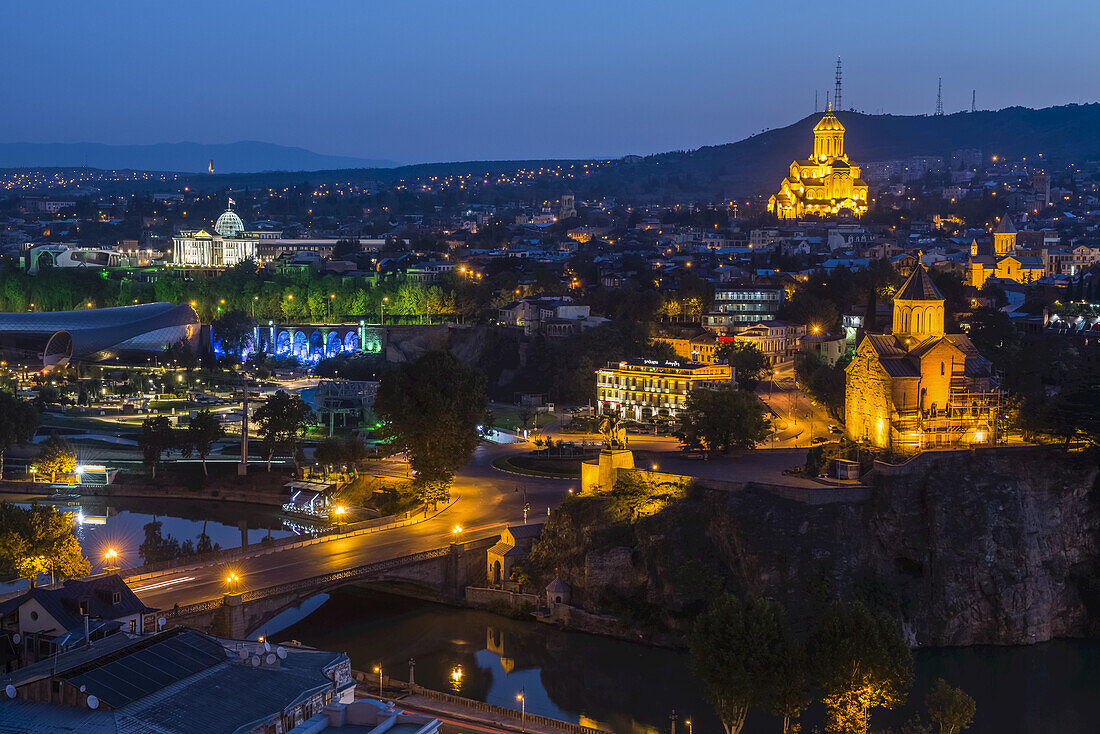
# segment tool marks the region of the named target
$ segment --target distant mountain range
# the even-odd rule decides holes
[[[309,181],[391,180],[421,176],[498,172],[585,161],[482,161],[446,162],[398,166],[394,161],[320,155],[304,149],[251,141],[219,145],[178,143],[137,146],[116,146],[97,144],[0,144],[0,167],[89,167],[206,174],[208,160],[214,160],[215,176],[194,175],[187,177],[194,186],[266,185],[300,181],[299,172],[310,172]],[[1041,154],[1053,166],[1100,159],[1100,103],[1045,108],[1037,110],[1022,107],[938,116],[869,115],[855,112],[835,113],[846,128],[845,149],[853,163],[903,159],[915,156],[939,155],[948,158],[954,150],[977,149],[987,157],[995,154],[1013,158]],[[577,195],[619,196],[632,200],[661,200],[695,198],[703,201],[756,194],[777,189],[792,160],[808,158],[812,148],[812,128],[823,114],[816,113],[785,127],[770,130],[733,143],[644,156],[631,156],[600,167],[592,175],[568,181]],[[547,193],[554,196],[556,184],[548,181]]]
[[[978,149],[986,156],[999,155],[1011,158],[1042,155],[1054,165],[1100,159],[1100,103],[1033,109],[1020,107],[938,116],[896,116],[841,112],[835,113],[845,127],[845,151],[854,163],[903,159],[915,156],[943,156],[948,160],[953,150]],[[793,160],[807,158],[812,150],[812,129],[823,113],[816,113],[788,126],[771,130],[734,143],[640,157],[628,157],[618,165],[602,168],[576,189],[643,198],[661,198],[672,195],[708,197],[741,196],[777,189]]]
[[[254,173],[266,171],[307,171],[335,169],[389,168],[398,165],[394,161],[323,155],[305,149],[254,141],[242,141],[228,144],[166,143],[147,145],[111,145],[95,143],[76,143],[72,144],[0,143],[0,168],[29,167],[88,167],[104,169],[125,169],[205,173],[212,159],[215,173]]]

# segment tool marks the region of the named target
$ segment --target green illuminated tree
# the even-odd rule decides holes
[[[76,455],[71,445],[63,439],[54,434],[41,444],[41,448],[36,458],[32,460],[31,465],[38,474],[50,474],[51,482],[56,481],[57,474],[67,474],[72,472],[76,465]]]
[[[913,659],[897,621],[885,613],[873,612],[860,602],[844,604],[836,600],[821,616],[810,641],[809,649],[811,669],[826,708],[826,724],[829,731],[841,734],[865,734],[869,729],[871,710],[878,707],[892,709],[903,704],[913,680]]]
[[[741,599],[728,593],[697,618],[691,635],[690,646],[692,666],[697,677],[704,683],[706,694],[728,734],[739,734],[744,724],[749,707],[766,705],[769,699],[774,661],[773,653],[782,635],[781,613],[778,607],[764,599],[752,598]]]
[[[44,506],[36,505],[26,508],[6,503],[0,504],[0,570],[29,580],[33,588],[40,574],[52,574],[66,578],[77,578],[90,572],[90,564],[83,556],[79,545],[72,531],[72,517],[60,512],[52,505]]]
[[[375,413],[383,424],[380,433],[393,442],[394,448],[408,452],[410,465],[423,482],[451,482],[455,471],[468,461],[479,441],[478,427],[484,423],[487,404],[484,378],[480,372],[465,366],[449,352],[433,351],[426,353],[413,363],[400,366],[383,375],[374,406]]]
[[[713,389],[700,389],[689,392],[686,406],[680,417],[681,427],[677,434],[684,449],[690,450],[703,448],[713,452],[724,453],[738,449],[751,449],[766,438],[771,424],[764,404],[754,393],[726,386]]]
[[[25,444],[31,441],[37,428],[39,420],[38,412],[30,402],[20,399],[12,392],[5,390],[0,390],[0,479],[3,479],[4,457],[5,452],[15,446]]]
[[[971,725],[976,711],[976,704],[973,698],[960,689],[950,685],[942,678],[938,678],[925,699],[925,704],[931,719],[940,727],[940,734],[957,734]]]

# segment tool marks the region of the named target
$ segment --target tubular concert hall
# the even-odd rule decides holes
[[[64,365],[71,361],[94,361],[129,355],[145,357],[162,352],[173,344],[184,341],[193,349],[197,348],[201,322],[189,304],[176,305],[162,302],[122,307],[59,312],[0,313],[0,351],[16,359],[40,358],[46,369]]]

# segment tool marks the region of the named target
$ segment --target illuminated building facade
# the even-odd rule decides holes
[[[996,442],[1000,436],[1000,392],[992,380],[990,362],[980,355],[967,335],[944,333],[945,301],[922,265],[918,265],[894,298],[892,334],[867,334],[858,347],[854,358],[847,368],[845,411],[846,432],[850,439],[897,451],[913,451],[922,449]]]
[[[600,413],[618,413],[629,419],[643,421],[661,418],[675,418],[686,406],[688,393],[693,390],[714,388],[720,385],[734,384],[733,368],[727,364],[705,364],[694,362],[666,361],[643,359],[631,359],[597,370],[597,408]]]
[[[860,168],[850,163],[844,151],[844,127],[832,112],[828,112],[813,128],[814,140],[812,158],[791,163],[789,174],[783,181],[779,192],[769,199],[769,211],[782,219],[796,219],[808,216],[832,216],[842,214],[861,216],[867,211],[868,185],[861,179]]]
[[[204,229],[182,231],[173,238],[172,264],[185,267],[228,268],[250,257],[260,264],[271,262],[284,255],[305,252],[315,253],[319,258],[331,257],[338,239],[284,239],[280,230],[247,230],[239,216],[230,208],[220,215],[211,232]]]
[[[1017,239],[1018,234],[1010,218],[1006,215],[1001,220],[992,237],[992,254],[979,254],[979,249],[976,241],[971,244],[971,252],[968,264],[968,284],[980,289],[991,276],[1024,284],[1033,282],[1045,276],[1045,264],[1043,258],[1023,253],[1018,246]]]

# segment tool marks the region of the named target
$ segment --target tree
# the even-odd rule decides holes
[[[191,419],[187,429],[185,454],[189,456],[193,452],[198,454],[202,461],[204,475],[208,475],[207,470],[206,459],[213,449],[215,442],[225,436],[225,431],[217,417],[208,410],[201,410]]]
[[[176,446],[176,436],[168,416],[157,416],[145,419],[142,424],[142,431],[138,439],[138,444],[142,451],[145,463],[151,466],[153,479],[156,479],[156,469],[160,465],[163,453]]]
[[[439,502],[447,502],[450,498],[450,490],[453,474],[431,477],[418,475],[413,484],[413,495],[418,502],[424,505],[432,504],[433,510],[437,507]]]
[[[49,474],[52,482],[56,481],[57,474],[67,474],[72,472],[76,465],[76,455],[71,445],[66,441],[55,434],[51,434],[49,438],[42,444],[39,453],[31,465],[38,474]]]
[[[794,720],[798,718],[811,701],[808,688],[807,661],[805,646],[783,629],[780,637],[771,651],[769,708],[773,714],[782,720],[783,734],[789,734],[797,730]]]
[[[770,367],[768,357],[756,346],[745,342],[734,341],[722,343],[715,351],[715,357],[719,360],[727,362],[734,367],[736,379],[740,385],[749,390],[754,389],[759,382],[766,376]]]
[[[179,541],[169,534],[166,539],[161,532],[162,523],[155,519],[144,526],[145,539],[139,546],[138,552],[145,564],[175,559],[181,555],[181,547]]]
[[[869,728],[871,708],[880,707],[892,709],[903,704],[913,680],[913,658],[897,622],[885,613],[873,612],[859,601],[847,604],[835,600],[820,618],[810,641],[809,652],[811,673],[822,693],[822,700],[826,707],[826,726],[831,731],[846,734],[865,734]]]
[[[73,534],[71,517],[58,511],[54,505],[42,506],[36,504],[26,508],[6,503],[0,503],[0,562],[0,570],[28,579],[33,587],[39,574],[51,573],[67,578],[73,578],[85,575],[90,571],[90,564],[83,556],[78,542]]]
[[[283,390],[279,390],[254,412],[253,416],[258,425],[265,451],[268,455],[267,466],[269,472],[276,449],[294,455],[299,436],[303,434],[310,423],[314,422],[314,414],[308,405],[297,395],[292,396]]]
[[[692,666],[696,676],[703,681],[707,695],[728,734],[738,734],[742,729],[748,709],[753,706],[762,706],[768,702],[772,653],[780,637],[781,623],[778,607],[763,599],[751,598],[742,599],[727,593],[697,618],[691,634],[690,647]]]
[[[687,450],[705,448],[712,452],[726,453],[736,449],[751,449],[766,438],[771,424],[766,407],[756,395],[746,390],[738,390],[729,385],[712,389],[700,389],[689,392],[686,406],[680,417],[681,427],[677,434],[683,447]]]
[[[5,453],[14,446],[26,444],[32,440],[39,422],[38,412],[30,402],[21,399],[11,392],[0,390],[0,479],[3,479],[4,457]]]
[[[256,323],[246,312],[238,310],[232,310],[212,322],[211,329],[214,339],[220,343],[225,354],[240,357],[245,347],[251,343]]]
[[[955,734],[969,727],[976,712],[976,704],[973,698],[960,689],[950,685],[942,678],[938,678],[925,699],[925,704],[930,717],[940,727],[940,734]]]
[[[373,410],[382,422],[381,435],[408,453],[410,465],[420,479],[431,482],[451,480],[455,471],[468,461],[480,439],[479,428],[485,420],[487,403],[484,376],[479,372],[465,366],[450,352],[432,351],[426,353],[413,363],[402,365],[382,376]]]

